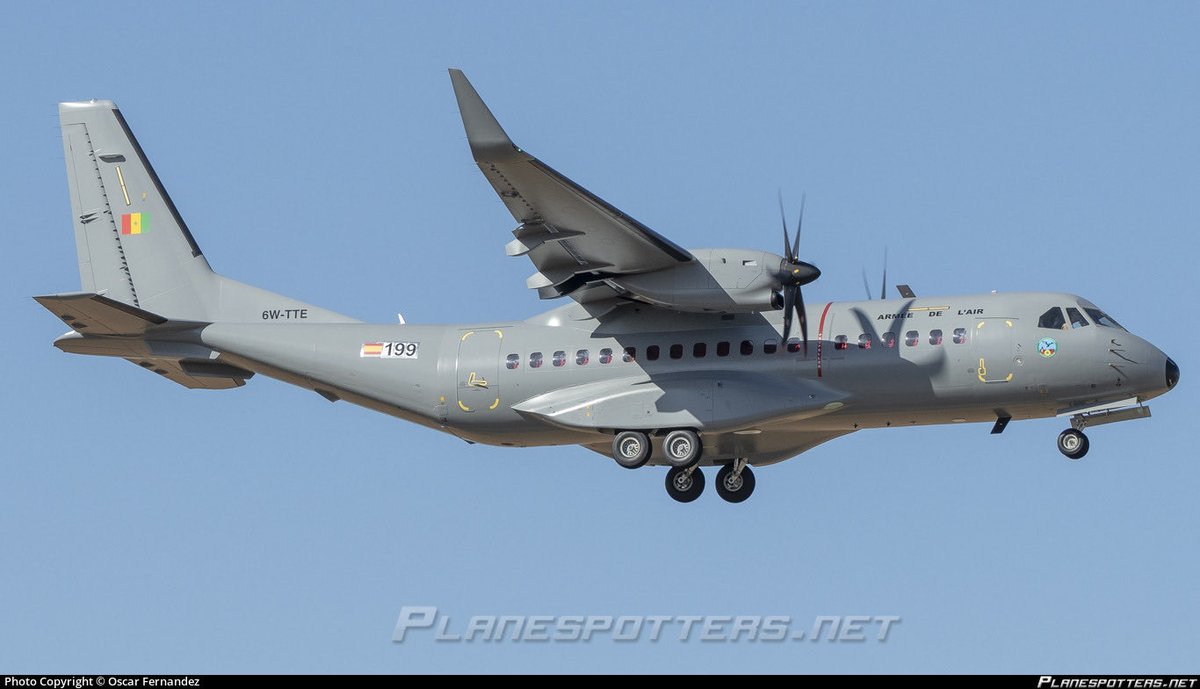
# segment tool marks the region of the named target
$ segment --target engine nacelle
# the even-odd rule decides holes
[[[739,249],[701,249],[691,251],[695,261],[665,270],[648,273],[610,277],[607,282],[625,291],[629,297],[675,310],[689,312],[756,312],[776,310],[783,306],[778,293],[781,287],[778,274],[784,257],[768,252]]]

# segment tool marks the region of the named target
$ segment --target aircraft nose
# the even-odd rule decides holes
[[[1172,359],[1168,357],[1166,361],[1166,381],[1168,389],[1172,389],[1178,382],[1180,377],[1180,370],[1177,364]]]

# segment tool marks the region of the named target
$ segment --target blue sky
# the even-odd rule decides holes
[[[10,161],[0,168],[0,192],[12,226],[2,257],[6,450],[0,460],[0,672],[801,671],[1193,672],[1200,645],[1196,489],[1200,479],[1187,413],[1195,407],[1195,262],[1200,201],[1199,9],[1193,3],[440,3],[117,3],[26,3],[6,11],[3,127]],[[190,392],[120,361],[66,356],[49,345],[63,326],[28,297],[78,288],[55,102],[95,97],[116,99],[214,267],[225,274],[371,321],[446,322],[525,317],[548,307],[523,287],[530,265],[502,254],[513,223],[470,159],[445,69],[462,67],[517,143],[681,245],[779,248],[775,193],[808,197],[803,255],[825,271],[809,300],[860,298],[863,267],[875,281],[887,245],[891,278],[926,294],[1032,289],[1082,293],[1171,355],[1183,369],[1182,387],[1153,404],[1153,419],[1095,429],[1088,458],[1068,463],[1053,449],[1060,421],[1018,422],[996,438],[983,425],[861,432],[759,473],[756,496],[737,507],[709,495],[685,507],[665,497],[660,469],[628,472],[579,447],[518,451],[477,446],[259,377],[235,392]],[[426,637],[390,642],[403,605],[437,605],[447,614],[654,615],[900,615],[887,643],[438,644]]]

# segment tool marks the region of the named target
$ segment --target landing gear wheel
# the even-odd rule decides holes
[[[664,437],[663,444],[667,463],[673,467],[689,467],[698,464],[701,457],[702,443],[697,433],[691,430],[673,430]]]
[[[642,467],[649,461],[651,452],[651,443],[647,434],[639,431],[623,431],[614,437],[612,453],[615,460],[619,466],[629,469],[636,469]]]
[[[728,464],[719,470],[716,477],[716,489],[721,498],[731,503],[739,503],[745,501],[753,493],[755,486],[755,477],[749,466],[743,466],[740,471],[735,473],[736,464]]]
[[[1079,459],[1086,455],[1089,449],[1089,441],[1086,435],[1073,427],[1062,432],[1059,436],[1057,442],[1057,446],[1060,452],[1068,458],[1074,460]]]
[[[673,467],[667,472],[665,484],[667,491],[671,498],[682,503],[687,503],[696,500],[703,492],[705,485],[704,474],[696,467],[687,468],[679,467]]]

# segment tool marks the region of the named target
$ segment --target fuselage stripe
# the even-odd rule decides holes
[[[817,351],[817,373],[818,377],[823,377],[822,360],[825,321],[829,310],[833,302],[829,302],[825,306],[820,317],[818,334]]]

